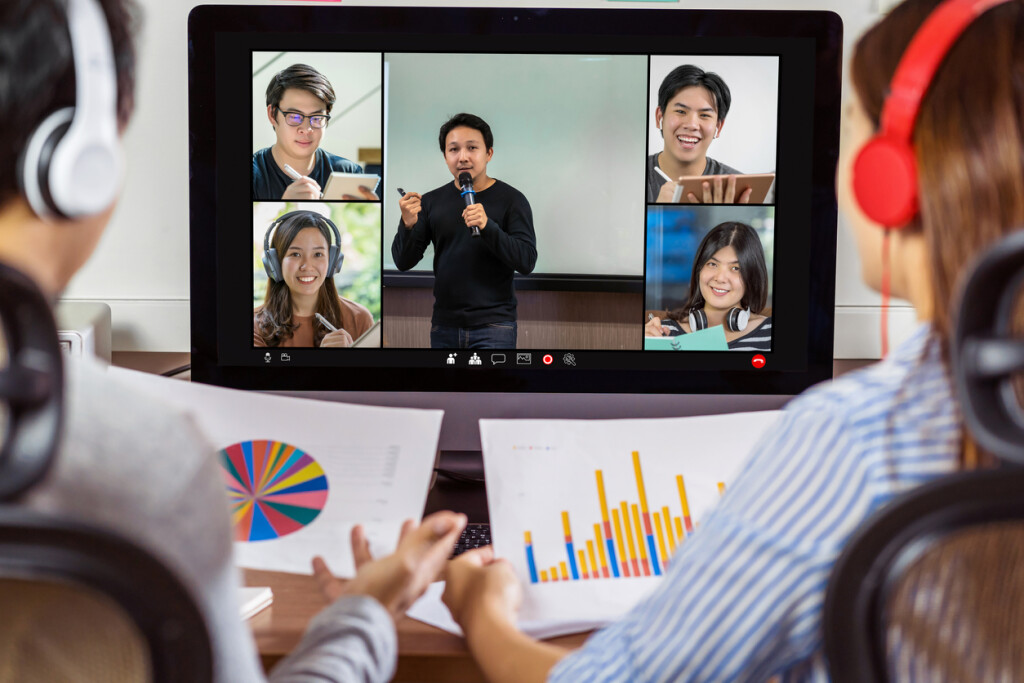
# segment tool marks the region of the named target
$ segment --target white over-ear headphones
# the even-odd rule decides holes
[[[76,106],[61,109],[48,116],[31,134],[22,156],[19,175],[23,193],[34,212],[41,217],[52,216],[75,218],[96,214],[107,208],[115,199],[120,185],[123,165],[117,129],[117,80],[111,39],[105,15],[97,0],[67,0],[67,17],[75,70]]]

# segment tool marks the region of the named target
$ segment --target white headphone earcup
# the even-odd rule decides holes
[[[749,322],[750,316],[750,310],[733,307],[728,313],[727,319],[729,329],[737,332],[745,330]]]
[[[708,324],[707,317],[703,310],[699,309],[692,309],[688,315],[688,320],[691,332],[699,331],[707,328]]]
[[[70,128],[56,143],[48,167],[48,182],[53,206],[60,214],[72,218],[98,214],[111,205],[117,196],[121,180],[123,163],[119,144],[114,131],[113,139],[97,130],[86,131],[80,121],[72,121]]]
[[[19,180],[22,191],[32,210],[39,216],[53,215],[58,212],[53,205],[49,190],[49,168],[55,147],[67,130],[73,118],[74,108],[68,107],[53,112],[36,127],[25,146],[19,162]]]

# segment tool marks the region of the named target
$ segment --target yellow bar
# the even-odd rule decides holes
[[[600,524],[595,523],[594,526],[595,538],[602,569],[607,568],[608,566],[607,555],[605,549],[605,545],[602,541],[601,528]]]
[[[569,516],[567,511],[562,511],[562,518],[564,533],[567,538],[571,536],[571,531],[569,521]]]
[[[587,549],[590,562],[595,577],[599,576],[598,567],[594,546],[594,541],[587,539]],[[600,545],[600,540],[598,540],[598,545]],[[601,566],[606,566],[603,562]]]
[[[720,495],[724,495],[726,487],[724,482],[718,482],[718,484],[717,484]]]
[[[679,544],[681,545],[685,539],[683,526],[681,517],[675,517],[674,520],[676,536],[677,536],[679,540]]]
[[[558,579],[557,567],[553,566],[552,565],[550,572],[552,582],[553,581],[557,581]]]
[[[561,571],[561,580],[565,581],[569,579],[568,570],[566,561],[561,561],[559,566]]]
[[[613,508],[612,513],[615,531],[616,543],[620,560],[622,563],[626,563],[627,559],[621,522],[618,509]]]
[[[690,512],[685,489],[684,480],[682,475],[677,475],[676,478],[678,488],[682,507],[683,517],[690,517]]]
[[[640,501],[640,510],[647,515],[648,512],[648,507],[644,483],[641,468],[638,451],[633,451],[632,454]]]
[[[674,534],[672,528],[672,518],[668,506],[663,506],[662,511],[662,518],[664,521],[665,530],[668,541],[671,554],[674,554],[677,546]]]
[[[662,525],[662,521],[660,513],[656,512],[653,515],[656,533],[657,533],[659,551],[663,566],[667,567],[667,563],[669,556],[666,550],[666,545]]]
[[[578,549],[578,554],[580,577],[587,577],[589,574],[586,562],[584,550]]]
[[[603,474],[602,470],[596,470],[595,472],[603,523],[610,521],[605,490],[603,479]]]
[[[540,570],[540,578],[541,582],[547,582],[548,580],[548,574],[547,570]]]
[[[637,536],[637,544],[639,547],[639,553],[641,561],[647,561],[647,555],[644,541],[644,537],[639,514],[639,507],[635,504],[631,505],[632,514]]]
[[[530,531],[526,531],[524,535],[525,535],[525,544],[530,545],[532,544],[532,535]]]
[[[629,556],[631,560],[635,560],[637,557],[636,551],[634,544],[632,529],[630,521],[627,502],[623,501],[621,503],[623,522],[623,526],[625,527],[627,543],[629,550]]]

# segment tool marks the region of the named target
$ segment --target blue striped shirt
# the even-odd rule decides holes
[[[962,437],[951,382],[929,325],[923,325],[884,361],[811,389],[792,401],[754,450],[744,470],[696,534],[681,547],[659,587],[620,620],[593,635],[581,649],[560,660],[549,676],[550,681],[763,681],[777,673],[786,681],[828,681],[823,651],[822,615],[826,584],[839,551],[862,520],[901,493],[957,469]]]

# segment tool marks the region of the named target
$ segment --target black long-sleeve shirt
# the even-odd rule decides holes
[[[421,259],[428,244],[434,244],[434,307],[432,319],[433,324],[457,327],[472,327],[516,320],[516,301],[513,279],[515,270],[527,276],[533,270],[537,258],[536,241],[530,204],[523,194],[506,183],[496,180],[490,187],[476,194],[476,201],[484,206],[488,221],[478,237],[474,237],[462,218],[465,203],[458,189],[452,181],[422,196],[420,213],[416,224],[408,229],[401,221],[392,244],[392,255],[397,268],[404,271],[416,265]]]

